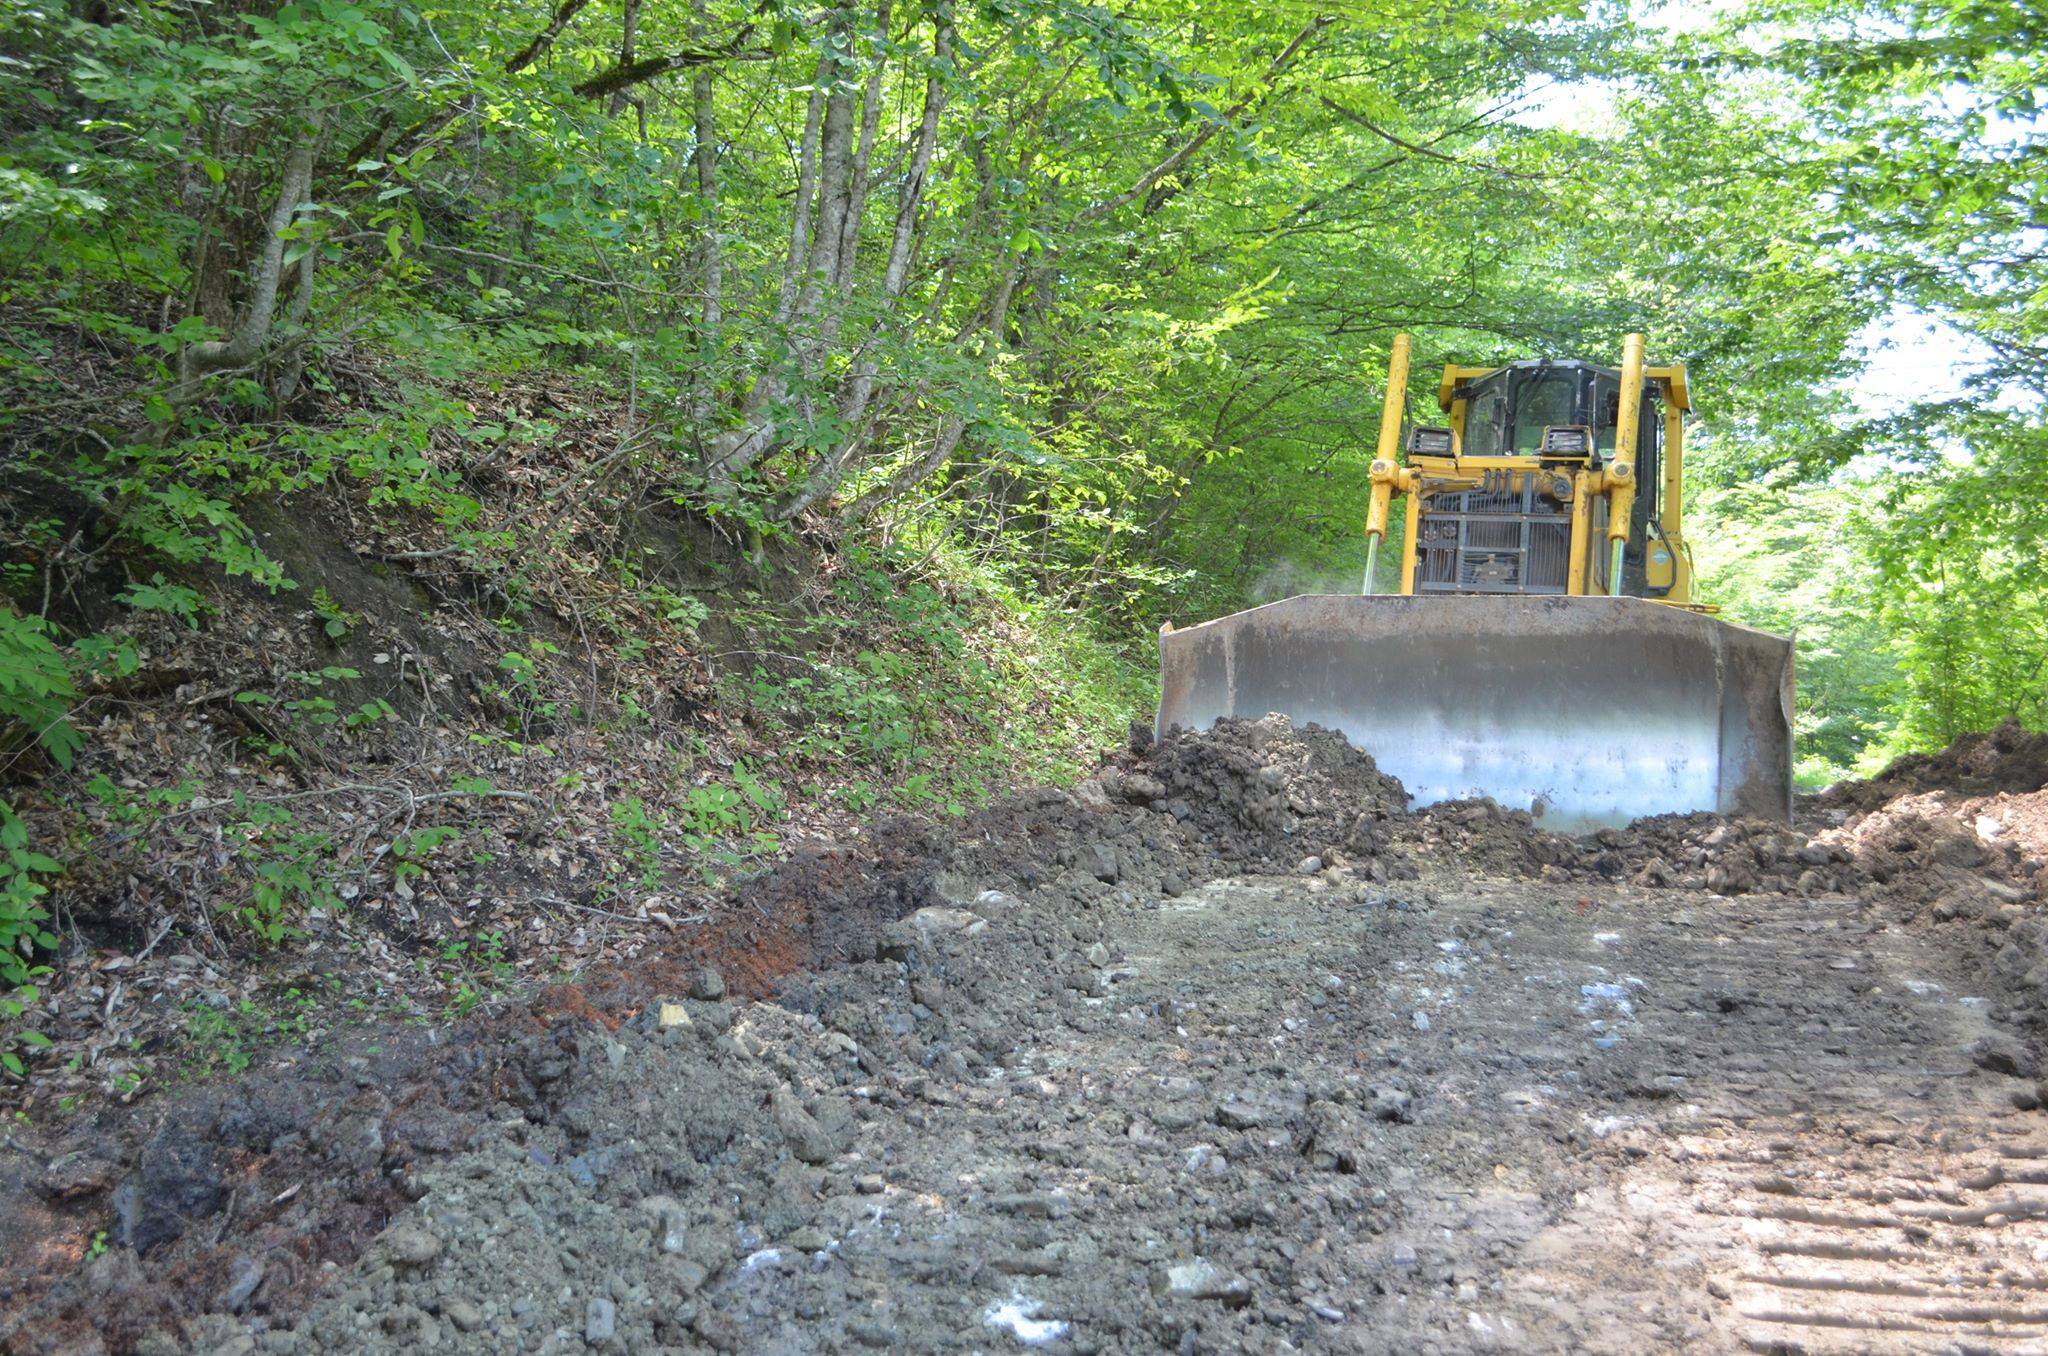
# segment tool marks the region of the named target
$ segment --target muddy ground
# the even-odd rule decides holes
[[[2048,873],[2048,742],[2007,729],[1804,807],[1796,827],[1689,816],[1568,840],[1483,802],[1404,813],[1400,789],[1335,737],[1268,719],[1121,753],[1076,792],[1041,791],[951,827],[892,826],[855,847],[807,855],[746,886],[721,916],[666,954],[549,994],[513,1017],[430,1031],[367,1033],[346,1050],[81,1127],[19,1130],[0,1165],[12,1215],[0,1333],[10,1351],[1441,1351],[1997,1351],[2048,1346],[2048,1129],[2039,1081]]]

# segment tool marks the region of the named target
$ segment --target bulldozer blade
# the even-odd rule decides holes
[[[1620,825],[1649,815],[1706,811],[1788,820],[1791,812],[1793,641],[1643,599],[1599,597],[1302,595],[1184,629],[1162,628],[1159,728],[1206,729],[1220,718],[1278,714],[1340,732],[1405,785],[1414,806],[1482,795],[1534,814],[1544,826],[1565,831]]]

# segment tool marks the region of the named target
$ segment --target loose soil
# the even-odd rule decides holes
[[[890,825],[856,846],[806,854],[752,883],[669,950],[547,993],[513,1017],[364,1037],[332,1057],[167,1099],[147,1114],[10,1142],[1,1186],[15,1210],[0,1335],[10,1351],[1384,1351],[2030,1351],[2048,1343],[2048,1130],[2038,1078],[2048,939],[2040,914],[2047,799],[2035,746],[2013,732],[1804,806],[1796,826],[1689,816],[1565,839],[1484,801],[1408,813],[1399,787],[1336,737],[1269,718],[1121,752],[1075,792],[1034,792],[953,826]]]

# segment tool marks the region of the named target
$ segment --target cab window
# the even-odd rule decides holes
[[[1518,453],[1534,453],[1540,450],[1543,430],[1546,426],[1576,424],[1576,398],[1579,384],[1577,371],[1564,370],[1552,372],[1540,372],[1524,378],[1520,385],[1515,411],[1512,450]]]
[[[1473,385],[1469,390],[1463,429],[1463,454],[1467,456],[1487,456],[1500,455],[1507,449],[1503,446],[1507,429],[1507,383],[1505,374],[1500,374]]]

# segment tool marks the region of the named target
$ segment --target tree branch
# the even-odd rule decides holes
[[[580,11],[587,6],[588,0],[561,0],[548,25],[529,42],[526,47],[505,62],[504,70],[509,74],[515,74],[529,66],[548,50],[556,39]]]
[[[1162,179],[1177,172],[1224,127],[1233,123],[1258,100],[1312,38],[1335,21],[1331,16],[1317,16],[1309,21],[1271,61],[1259,81],[1218,118],[1207,124],[1145,173],[1128,189],[1112,198],[1097,203],[1083,211],[1075,220],[1075,224],[1085,224],[1108,215],[1144,195]]]
[[[1322,104],[1332,112],[1370,132],[1404,151],[1458,167],[1474,167],[1505,177],[1528,179],[1540,177],[1504,167],[1492,162],[1462,159],[1434,149],[1428,144],[1417,143],[1402,138],[1371,122],[1361,114],[1343,105],[1327,95],[1319,96]]]
[[[774,59],[774,53],[766,48],[742,48],[740,44],[753,32],[749,24],[727,46],[715,48],[685,48],[673,53],[622,64],[573,86],[572,92],[587,98],[599,98],[672,72],[729,61],[765,61]]]

